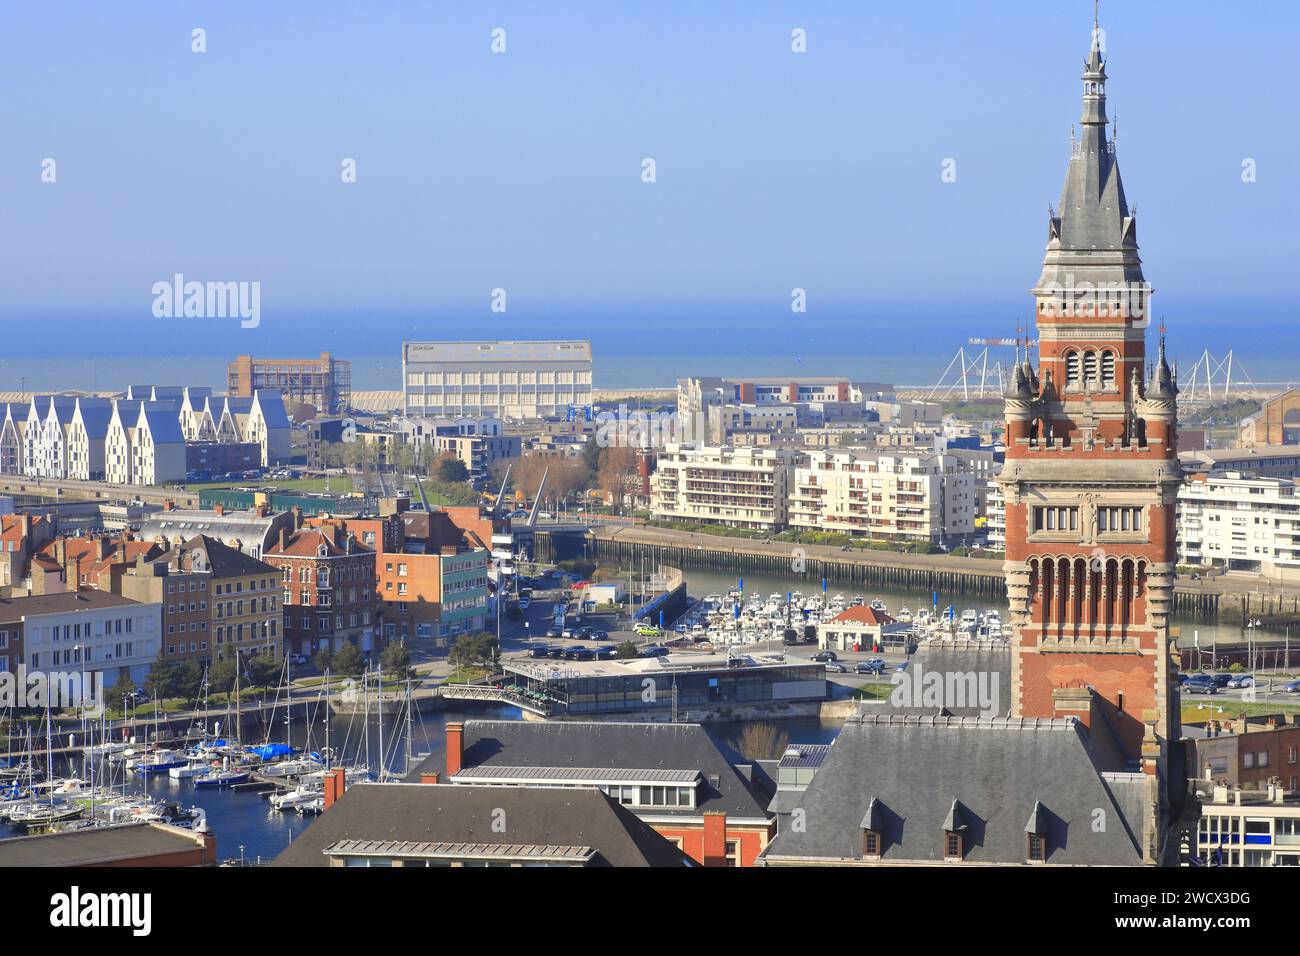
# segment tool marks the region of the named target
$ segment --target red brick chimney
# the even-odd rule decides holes
[[[343,795],[346,789],[346,772],[344,768],[335,768],[324,778],[324,806],[327,810]]]
[[[440,778],[438,772],[432,772],[430,773],[422,773],[420,779],[420,784],[429,784],[434,785],[438,784]]]
[[[726,867],[726,813],[719,811],[710,811],[703,813],[702,864],[707,867]]]
[[[462,722],[453,722],[446,725],[446,772],[449,780],[462,769],[463,751],[463,736],[464,726]]]
[[[279,548],[282,554],[283,553],[287,552],[289,533],[288,528],[281,526],[279,534]]]

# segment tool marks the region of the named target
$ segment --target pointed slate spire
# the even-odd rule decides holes
[[[1165,330],[1162,323],[1160,333],[1157,362],[1153,382],[1147,392],[1147,398],[1173,398],[1177,393],[1177,387],[1166,357],[1165,336]]]

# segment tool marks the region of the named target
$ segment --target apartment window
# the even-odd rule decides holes
[[[864,829],[863,834],[863,855],[866,857],[879,857],[881,844],[880,834],[877,830]]]

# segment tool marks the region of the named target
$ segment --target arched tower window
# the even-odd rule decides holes
[[[1089,350],[1083,353],[1083,376],[1085,383],[1091,385],[1096,383],[1098,379],[1098,357],[1096,352]]]
[[[1078,352],[1072,351],[1065,356],[1066,364],[1066,388],[1073,388],[1078,386],[1080,377],[1080,356]]]
[[[1104,351],[1101,355],[1101,380],[1103,387],[1108,388],[1113,387],[1115,383],[1115,353],[1111,351]]]

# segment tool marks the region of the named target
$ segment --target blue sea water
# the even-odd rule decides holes
[[[821,303],[811,298],[807,313],[791,314],[788,299],[743,303],[578,303],[568,307],[514,307],[506,314],[491,314],[485,307],[265,309],[259,328],[243,329],[230,319],[157,319],[144,307],[134,312],[0,312],[0,390],[115,389],[134,383],[201,384],[224,388],[226,364],[239,353],[265,357],[304,357],[327,351],[352,361],[354,390],[396,390],[401,388],[401,347],[403,340],[570,338],[591,339],[594,358],[593,375],[596,387],[668,387],[677,377],[692,374],[831,375],[910,385],[934,385],[956,353],[971,338],[1016,336],[1018,324],[1029,322],[1029,296],[1021,294],[1003,300]],[[1285,383],[1300,378],[1300,309],[1292,300],[1179,300],[1171,295],[1157,299],[1155,319],[1167,323],[1170,354],[1187,373],[1207,351],[1216,364],[1232,350],[1235,382]],[[1010,348],[991,349],[990,361],[1010,359]]]

